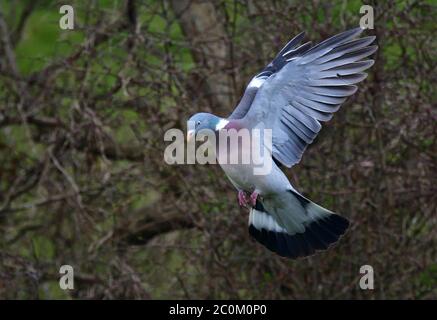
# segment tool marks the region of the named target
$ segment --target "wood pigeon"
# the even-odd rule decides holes
[[[254,175],[253,164],[238,164],[219,163],[229,179],[238,191],[239,205],[250,207],[249,220],[249,234],[267,248],[283,257],[294,258],[310,256],[319,250],[325,250],[344,234],[349,225],[347,219],[316,204],[299,193],[291,184],[281,169],[281,165],[291,167],[299,162],[306,147],[311,144],[321,129],[321,122],[329,121],[344,101],[358,90],[355,84],[365,79],[367,75],[364,71],[373,65],[374,60],[362,60],[377,51],[377,46],[372,44],[375,36],[357,38],[363,29],[357,28],[336,35],[314,46],[309,42],[299,45],[305,34],[301,33],[288,42],[271,63],[250,81],[241,100],[236,108],[228,118],[222,118],[206,113],[197,113],[189,119],[194,125],[193,129],[188,131],[188,139],[192,139],[201,129],[213,130],[217,134],[222,131],[232,129],[238,130],[258,128],[271,129],[272,145],[267,156],[273,161],[270,173],[265,175]],[[240,145],[237,149],[228,149],[230,153],[234,152],[245,153]],[[219,156],[220,151],[217,147],[215,157]]]

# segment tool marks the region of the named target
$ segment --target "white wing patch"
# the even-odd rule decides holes
[[[260,88],[263,84],[267,78],[268,77],[254,77],[250,82],[248,85],[248,88]]]

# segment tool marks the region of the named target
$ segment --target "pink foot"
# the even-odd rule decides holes
[[[239,191],[238,192],[238,201],[240,206],[245,207],[248,205],[248,200],[249,200],[245,192],[241,190]]]
[[[256,205],[257,198],[259,194],[255,191],[250,195],[250,205],[251,203],[252,207],[255,207]]]

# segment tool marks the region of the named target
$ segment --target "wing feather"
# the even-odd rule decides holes
[[[304,35],[300,34],[290,41],[261,74],[265,77],[244,117],[245,122],[255,127],[262,121],[264,128],[271,128],[273,132],[273,157],[284,165],[289,167],[300,161],[303,153],[308,145],[313,142],[321,128],[320,122],[329,121],[347,98],[356,92],[357,88],[355,84],[365,79],[368,75],[364,72],[374,64],[374,60],[362,60],[373,54],[377,50],[377,46],[371,45],[376,38],[372,36],[355,39],[362,31],[359,27],[336,35],[309,49],[307,44],[297,47]]]
[[[302,32],[287,43],[280,51],[274,59],[258,74],[250,81],[241,100],[235,109],[229,117],[231,119],[241,119],[246,115],[251,106],[256,94],[259,89],[267,79],[278,72],[288,63],[296,57],[299,56],[307,51],[312,47],[310,41],[299,46],[306,33]]]

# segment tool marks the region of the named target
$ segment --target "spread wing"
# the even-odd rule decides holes
[[[244,117],[249,109],[253,101],[258,90],[268,78],[283,68],[292,58],[301,54],[310,49],[312,43],[308,42],[299,46],[300,43],[304,37],[304,32],[301,32],[286,44],[272,61],[258,74],[250,81],[241,100],[235,109],[229,117],[231,119],[239,119]]]
[[[321,122],[330,120],[343,102],[357,90],[355,84],[366,78],[367,74],[362,72],[374,64],[374,60],[362,60],[377,51],[377,46],[370,44],[375,40],[374,36],[355,39],[362,31],[359,27],[336,35],[307,50],[287,59],[286,63],[276,72],[266,76],[262,84],[257,90],[255,97],[246,110],[244,118],[251,127],[263,127],[272,129],[273,139],[272,153],[274,158],[289,168],[299,162],[306,147],[314,140],[321,128]],[[234,113],[241,114],[237,107]]]

